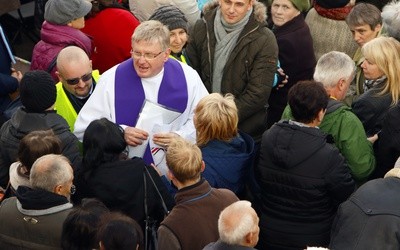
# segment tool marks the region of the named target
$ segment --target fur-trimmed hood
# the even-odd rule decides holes
[[[267,10],[266,6],[262,3],[261,3],[256,0],[254,0],[253,9],[253,13],[256,20],[257,21],[261,23],[266,22],[267,18]],[[218,0],[212,0],[203,6],[203,11],[205,15],[209,12],[213,10],[219,6]]]

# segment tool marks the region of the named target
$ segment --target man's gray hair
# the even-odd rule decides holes
[[[356,68],[353,60],[346,54],[342,52],[335,51],[331,51],[321,56],[317,63],[313,77],[315,81],[320,82],[323,84],[325,88],[330,88],[335,87],[339,80],[343,78],[348,79],[354,77]]]
[[[255,230],[257,226],[257,222],[254,217],[249,211],[251,211],[251,203],[248,201],[242,200],[234,203],[224,209],[220,214],[218,221],[218,226],[219,234],[221,241],[231,245],[241,245],[245,239],[246,235]]]
[[[132,36],[132,43],[136,42],[143,41],[154,43],[159,43],[161,46],[163,51],[169,48],[170,42],[170,32],[167,26],[163,25],[161,22],[154,20],[148,20],[150,21],[145,21],[140,24],[135,30]]]
[[[389,36],[394,38],[399,41],[400,41],[400,1],[395,0],[391,2],[384,6],[381,15],[384,27],[384,28]]]
[[[33,189],[43,189],[50,192],[53,192],[56,186],[65,184],[69,182],[73,178],[73,174],[71,166],[69,160],[65,156],[53,154],[49,154],[41,157],[36,160],[33,164],[30,173],[30,184]]]

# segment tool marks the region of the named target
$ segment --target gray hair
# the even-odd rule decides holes
[[[136,42],[143,41],[154,43],[159,43],[162,48],[162,50],[167,50],[165,49],[169,48],[170,42],[170,32],[167,26],[163,25],[161,22],[154,20],[148,20],[150,21],[145,21],[140,24],[135,30],[133,34],[131,39],[132,43]]]
[[[393,1],[384,6],[381,15],[383,22],[384,27],[390,37],[392,37],[399,41],[400,41],[400,2],[398,1]]]
[[[320,82],[323,84],[325,88],[330,88],[335,87],[339,80],[343,78],[348,79],[354,77],[355,73],[355,69],[356,69],[354,61],[346,54],[342,52],[335,51],[331,51],[321,56],[317,63],[313,77],[315,81]]]
[[[73,172],[69,160],[65,156],[53,154],[49,154],[43,156],[39,158],[33,163],[32,168],[30,174],[30,184],[33,189],[42,189],[53,193],[55,186],[66,184],[73,178]]]
[[[375,29],[377,25],[383,24],[382,23],[381,11],[375,6],[376,5],[361,2],[355,5],[347,16],[345,20],[347,24],[350,28],[362,25],[369,25],[371,29]]]
[[[224,209],[220,214],[218,221],[218,226],[219,234],[221,241],[231,245],[240,245],[243,241],[245,239],[246,235],[255,230],[257,226],[257,222],[251,212],[253,210],[249,201],[242,200],[234,203]]]

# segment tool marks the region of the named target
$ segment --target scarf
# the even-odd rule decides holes
[[[336,20],[345,20],[345,19],[350,12],[353,7],[354,6],[345,6],[340,8],[336,8],[328,9],[322,7],[315,3],[314,8],[319,15],[329,19]]]
[[[384,82],[385,80],[386,82],[387,77],[385,76],[383,76],[377,79],[371,80],[365,80],[364,85],[363,87],[365,92],[372,88],[373,87],[377,86]]]
[[[221,93],[221,85],[223,70],[228,59],[228,58],[236,44],[240,34],[247,23],[252,12],[252,8],[248,11],[243,19],[238,22],[234,24],[228,24],[221,16],[220,6],[218,7],[215,18],[214,25],[214,30],[217,43],[215,47],[214,62],[214,67],[212,79],[212,92]]]

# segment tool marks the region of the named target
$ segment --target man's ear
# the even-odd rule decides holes
[[[53,192],[57,194],[61,194],[62,186],[63,185],[57,185],[53,190]]]
[[[172,172],[168,169],[167,174],[168,179],[170,180],[175,179],[175,178]]]
[[[166,62],[169,58],[170,52],[171,54],[171,49],[169,48],[167,48],[165,52],[166,52],[166,57],[164,58],[164,62]]]
[[[321,109],[318,114],[317,117],[318,121],[321,122],[322,122],[323,119],[325,115],[326,111],[326,109]]]
[[[245,243],[249,245],[251,245],[253,240],[253,232],[248,232],[250,233],[246,234],[245,239]]]
[[[62,80],[59,72],[57,71],[55,71],[56,76],[57,76],[59,81],[61,81]]]
[[[382,29],[382,25],[381,24],[377,24],[374,29],[374,31],[380,31]]]
[[[205,168],[205,163],[206,162],[202,161],[201,172],[204,172]]]
[[[340,78],[338,84],[339,90],[341,91],[345,88],[346,80],[344,78]]]

